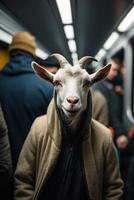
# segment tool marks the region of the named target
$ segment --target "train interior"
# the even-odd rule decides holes
[[[37,44],[36,55],[37,56],[36,60],[42,63],[49,56],[54,53],[61,53],[72,65],[76,64],[81,57],[90,55],[95,57],[98,61],[98,63],[93,63],[92,66],[95,70],[106,65],[112,58],[116,58],[122,63],[124,72],[123,79],[124,97],[122,118],[128,135],[130,134],[130,130],[134,125],[134,0],[103,0],[99,1],[89,0],[66,0],[62,1],[58,0],[26,0],[11,0],[1,0],[0,3],[0,70],[1,72],[5,65],[9,60],[8,48],[14,34],[21,31],[28,31],[36,37]]]
[[[108,1],[104,0],[97,3],[87,0],[82,1],[78,0],[74,0],[70,1],[72,17],[65,18],[62,14],[62,10],[67,13],[64,3],[68,5],[67,1],[60,5],[59,1],[52,1],[48,0],[43,2],[35,1],[30,1],[26,2],[22,1],[16,1],[2,0],[0,3],[0,66],[1,70],[8,59],[8,45],[11,40],[13,34],[23,30],[27,31],[27,30],[36,36],[38,43],[37,57],[42,60],[48,56],[55,52],[63,54],[71,63],[75,63],[80,58],[85,55],[92,55],[99,59],[100,64],[105,64],[112,56],[119,58],[124,64],[126,68],[125,87],[125,95],[124,116],[128,129],[134,124],[134,92],[133,82],[134,44],[134,33],[133,20],[131,23],[126,29],[122,30],[119,26],[125,17],[129,14],[132,21],[134,12],[133,1],[129,0],[125,1],[114,1],[112,0]],[[115,42],[109,46],[108,41],[109,37],[114,37]],[[70,25],[72,30],[67,36],[66,30],[70,30]]]

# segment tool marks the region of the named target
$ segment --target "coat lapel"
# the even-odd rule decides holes
[[[89,137],[84,139],[82,147],[83,149],[83,156],[85,172],[86,180],[90,196],[91,200],[95,200],[99,199],[98,196],[98,181],[97,170],[95,160],[94,154],[92,146],[92,141],[91,143],[92,138],[90,137],[93,135],[89,134]]]
[[[49,176],[52,172],[57,162],[58,156],[59,158],[61,143],[61,137],[60,122],[59,122],[55,107],[54,101],[52,100],[49,106],[46,118],[46,128],[44,132],[44,136],[45,136],[42,142],[42,147],[39,148],[42,148],[40,158],[40,164],[37,179],[37,184],[35,194],[36,194],[34,198],[36,200],[42,188],[46,182]]]

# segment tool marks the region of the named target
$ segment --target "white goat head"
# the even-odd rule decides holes
[[[84,68],[85,64],[90,62],[93,61],[97,61],[96,59],[90,56],[86,56],[80,59],[77,65],[73,66],[71,66],[68,62],[62,55],[58,54],[54,54],[51,56],[54,56],[59,62],[61,67],[57,72],[55,75],[46,70],[46,69],[35,62],[32,62],[32,66],[35,72],[41,77],[53,83],[56,93],[56,98],[58,108],[63,111],[63,112],[68,118],[73,117],[77,114],[79,114],[85,110],[87,106],[87,98],[89,91],[91,85],[96,82],[105,78],[108,74],[110,70],[111,66],[111,64],[108,65],[100,69],[96,72],[92,74],[89,75]]]

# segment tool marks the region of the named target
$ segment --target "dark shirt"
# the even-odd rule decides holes
[[[129,169],[127,178],[126,182],[125,193],[125,200],[133,200],[134,198],[134,156],[133,156],[131,161]]]
[[[122,119],[119,117],[117,113],[118,113],[118,108],[119,106],[118,101],[119,103],[119,98],[114,89],[114,87],[112,83],[107,79],[105,80],[100,82],[96,84],[94,88],[95,90],[99,90],[105,97],[107,101],[108,107],[109,117],[109,121],[108,125],[112,127],[114,130],[116,135],[115,136],[117,137],[121,135],[126,133],[126,131],[123,125]]]
[[[49,200],[53,199],[58,200],[89,200],[89,195],[87,187],[86,182],[84,171],[82,156],[82,152],[80,147],[79,145],[73,149],[72,147],[63,147],[57,164],[52,174],[48,180],[48,181],[44,187],[40,196],[39,200]],[[67,155],[70,154],[69,156]]]
[[[84,166],[84,163],[82,155],[82,143],[84,135],[89,129],[89,122],[91,119],[91,103],[89,107],[89,104],[86,110],[83,114],[78,126],[75,131],[72,131],[62,118],[60,113],[58,109],[57,108],[58,115],[60,119],[62,130],[62,143],[61,152],[57,163],[53,171],[51,176],[49,178],[40,195],[40,196],[39,200],[44,200],[42,199],[49,200],[53,199],[58,200],[90,200],[89,193],[86,181]],[[84,121],[82,120],[85,119]]]

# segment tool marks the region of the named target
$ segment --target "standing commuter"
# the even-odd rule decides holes
[[[131,155],[129,151],[129,141],[127,136],[125,127],[123,121],[123,116],[122,118],[123,112],[123,87],[122,85],[119,77],[120,65],[117,59],[113,58],[111,61],[112,66],[110,71],[106,79],[102,82],[97,83],[95,87],[96,91],[99,90],[105,97],[107,101],[108,106],[109,118],[108,126],[111,131],[112,134],[116,145],[118,149],[120,166],[121,176],[125,183],[126,179],[126,176],[130,160],[130,157]],[[117,84],[118,82],[118,86]],[[120,82],[120,86],[119,84]]]
[[[99,90],[105,97],[107,101],[108,106],[109,118],[108,127],[109,125],[110,131],[111,129],[114,135],[114,138],[116,142],[117,146],[119,149],[123,149],[126,148],[127,144],[128,144],[128,140],[126,135],[126,131],[120,118],[118,117],[117,112],[117,108],[118,106],[116,105],[118,100],[117,94],[116,94],[114,86],[112,80],[117,76],[119,69],[119,67],[117,63],[113,60],[111,60],[111,62],[112,66],[110,71],[106,79],[102,82],[97,83],[95,86],[95,90]]]
[[[31,63],[35,57],[36,44],[35,39],[32,35],[26,32],[19,32],[14,36],[10,45],[9,46],[9,50],[10,58],[9,63],[5,66],[0,75],[0,99],[5,117],[6,121],[9,131],[9,137],[10,141],[12,158],[13,162],[13,168],[15,169],[19,154],[25,139],[28,133],[32,123],[36,117],[46,113],[48,105],[51,99],[53,91],[52,85],[47,81],[38,78],[35,74],[31,66]]]

